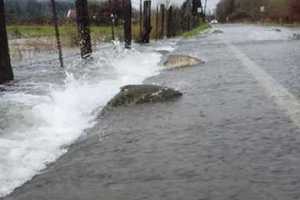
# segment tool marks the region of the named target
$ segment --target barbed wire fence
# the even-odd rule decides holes
[[[89,58],[92,54],[93,48],[103,45],[103,42],[108,42],[112,40],[119,40],[124,41],[125,48],[131,49],[132,40],[141,43],[149,43],[151,39],[160,39],[174,37],[197,26],[200,22],[203,11],[201,0],[187,0],[180,6],[172,4],[170,1],[154,0],[139,0],[139,6],[133,6],[131,0],[110,0],[102,2],[90,2],[87,0],[74,0],[74,2],[62,2],[55,0],[40,1],[34,0],[24,0],[21,5],[19,0],[0,0],[0,43],[3,48],[0,51],[0,84],[13,79],[13,74],[11,65],[15,66],[20,65],[33,65],[39,63],[53,61],[59,61],[61,67],[64,67],[64,58],[69,58],[79,56],[84,59]]]

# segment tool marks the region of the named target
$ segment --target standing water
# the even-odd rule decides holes
[[[128,51],[115,46],[110,46],[94,54],[94,59],[85,63],[77,58],[63,70],[50,65],[40,65],[20,66],[15,68],[17,82],[12,86],[7,87],[5,92],[0,93],[0,197],[7,195],[30,179],[63,154],[67,152],[67,147],[84,134],[84,130],[93,126],[95,123],[96,116],[105,104],[118,92],[120,87],[127,84],[135,84],[140,83],[146,78],[154,75],[159,72],[159,64],[161,55],[153,51],[154,47],[145,48],[141,51],[137,50]],[[158,49],[164,49],[161,43]],[[165,47],[169,49],[169,44]]]

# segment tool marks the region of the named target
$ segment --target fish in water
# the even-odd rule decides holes
[[[204,61],[201,60],[197,58],[191,56],[185,55],[170,55],[164,63],[164,67],[165,66],[169,68],[176,68],[187,67],[196,65],[200,64],[204,64]]]

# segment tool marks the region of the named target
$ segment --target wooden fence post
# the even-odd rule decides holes
[[[163,38],[164,36],[165,22],[165,5],[163,4],[160,5],[161,17],[161,25],[160,34],[160,38]]]
[[[144,12],[143,21],[144,19],[143,31],[142,42],[145,43],[149,43],[150,39],[150,34],[152,29],[151,24],[151,0],[145,0],[144,3]]]
[[[124,20],[124,34],[125,44],[125,48],[129,49],[131,48],[132,36],[132,29],[131,25],[132,21],[132,7],[131,0],[123,0],[123,10],[124,16],[123,14]]]
[[[111,18],[111,27],[112,39],[114,42],[115,38],[115,16],[112,12],[110,16]]]
[[[203,13],[206,19],[206,12],[207,4],[207,0],[205,0],[204,10]]]
[[[201,0],[193,0],[192,3],[192,10],[193,20],[193,24],[194,24],[198,23],[196,22],[199,18],[201,15],[204,21],[204,18],[205,20],[204,13]],[[200,9],[201,13],[199,11]]]
[[[76,3],[76,14],[78,30],[80,40],[81,56],[82,58],[86,58],[90,56],[92,52],[91,38],[90,33],[89,23],[88,6],[87,0],[76,0],[75,5]]]
[[[143,35],[143,0],[140,0],[140,6],[139,13],[140,11],[139,16],[139,27],[140,31],[139,29],[140,33],[140,41],[142,41]]]
[[[6,27],[5,16],[4,0],[0,0],[0,48],[1,46],[0,53],[0,84],[1,84],[8,81],[13,80],[13,73],[11,65],[9,51],[7,35]]]
[[[111,23],[111,27],[112,39],[114,42],[115,38],[115,29],[114,31],[115,25],[115,18],[114,11],[111,0],[109,0],[110,13]]]
[[[155,26],[156,30],[156,31],[155,35],[157,36],[155,36],[157,41],[159,38],[159,8],[157,4],[156,11],[156,28]]]
[[[58,54],[60,65],[63,69],[64,65],[63,60],[62,48],[60,38],[60,36],[58,24],[58,18],[57,13],[55,0],[51,0],[52,9],[53,17],[53,21],[55,32],[56,39],[58,52],[59,56]]]
[[[187,17],[187,26],[189,32],[191,29],[191,17],[189,14]]]
[[[172,30],[173,18],[172,20],[173,16],[173,8],[171,5],[168,10],[167,23],[167,36],[168,38],[172,37]]]

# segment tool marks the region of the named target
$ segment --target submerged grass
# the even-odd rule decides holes
[[[201,24],[197,27],[193,29],[190,31],[182,33],[182,36],[185,38],[189,38],[197,35],[210,28],[212,27],[208,24],[206,23],[202,23],[204,24]]]

